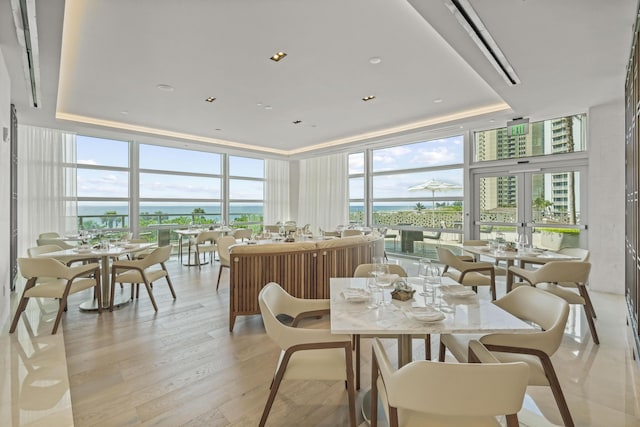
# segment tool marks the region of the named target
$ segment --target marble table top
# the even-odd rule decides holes
[[[489,301],[480,300],[478,296],[458,297],[449,297],[440,290],[436,291],[435,304],[426,304],[425,297],[419,296],[422,288],[414,285],[416,292],[412,300],[404,301],[392,300],[391,304],[372,308],[371,302],[348,302],[341,293],[344,288],[356,288],[367,289],[367,278],[330,278],[330,286],[331,332],[343,334],[390,335],[415,335],[435,333],[481,333],[534,331],[533,326],[511,315]],[[424,307],[430,305],[444,313],[445,318],[441,321],[429,322],[415,320],[408,312],[414,307]],[[451,279],[443,278],[443,285],[456,285]]]

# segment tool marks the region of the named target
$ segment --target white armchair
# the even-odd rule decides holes
[[[349,404],[350,427],[356,426],[354,376],[351,343],[351,336],[332,334],[326,329],[307,329],[288,326],[280,322],[276,316],[283,314],[298,318],[306,312],[317,313],[328,309],[330,303],[326,300],[308,300],[296,298],[285,292],[278,284],[271,282],[262,289],[258,298],[261,312],[267,333],[281,350],[270,392],[259,425],[264,426],[282,380],[313,380],[346,381]]]

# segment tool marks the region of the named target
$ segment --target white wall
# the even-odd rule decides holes
[[[2,330],[9,316],[10,269],[9,259],[10,255],[10,147],[9,142],[3,141],[2,128],[10,128],[10,82],[8,72],[2,51],[0,48],[0,288],[0,330]]]
[[[591,107],[588,113],[588,140],[589,164],[588,189],[589,197],[588,204],[589,248],[591,255],[592,270],[590,276],[590,283],[593,290],[620,294],[624,294],[624,274],[625,256],[624,247],[625,225],[625,175],[624,101],[622,97],[618,102]]]

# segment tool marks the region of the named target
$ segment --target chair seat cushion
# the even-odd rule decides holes
[[[125,272],[121,273],[116,276],[116,282],[121,283],[144,283],[144,279],[138,270],[130,270]],[[148,270],[144,272],[149,282],[154,282],[163,277],[167,277],[167,272],[161,269],[155,270]]]
[[[494,427],[501,426],[497,419],[491,416],[483,417],[451,416],[445,416],[437,414],[420,412],[401,408],[398,408],[399,427]],[[380,400],[383,406],[388,420],[389,416],[388,409],[388,401],[385,392],[385,387],[380,376],[377,381]]]
[[[571,290],[554,284],[548,283],[541,283],[536,285],[537,288],[542,289],[566,300],[570,304],[578,304],[585,305],[585,300],[581,295],[576,292]]]
[[[504,363],[521,361],[527,363],[530,369],[529,380],[529,385],[549,385],[542,365],[539,358],[536,356],[524,354],[505,353],[492,351],[491,354],[499,360]],[[439,337],[441,341],[459,362],[464,363],[468,363],[468,353],[469,341],[474,340],[480,340],[482,343],[482,335],[478,334],[443,334]]]
[[[67,281],[64,279],[58,279],[41,283],[30,289],[25,292],[25,297],[60,298],[63,296]],[[97,282],[93,279],[87,278],[77,279],[72,283],[69,291],[69,295],[95,286]]]
[[[285,380],[298,380],[302,379],[321,380],[339,380],[346,381],[346,373],[345,350],[342,348],[330,349],[319,349],[298,351],[293,354],[287,366],[284,377]],[[278,364],[278,368],[285,353],[282,350]]]
[[[460,280],[461,273],[455,270],[449,270],[443,275],[451,278],[461,284],[468,286],[491,286],[491,277],[477,272],[470,272],[465,275],[462,282]]]

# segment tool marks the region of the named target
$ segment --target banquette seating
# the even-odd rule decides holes
[[[258,293],[268,282],[277,282],[285,291],[294,297],[309,299],[326,299],[330,297],[329,282],[330,277],[352,277],[358,264],[370,263],[373,256],[382,256],[384,249],[382,236],[355,236],[336,239],[313,241],[304,241],[292,243],[277,243],[253,245],[235,245],[230,248],[230,315],[229,328],[232,332],[237,316],[259,314]]]

